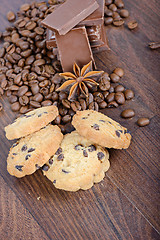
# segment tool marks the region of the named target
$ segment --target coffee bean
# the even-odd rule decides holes
[[[151,50],[152,48],[152,50],[160,48],[160,42],[150,42],[148,45]]]
[[[59,109],[59,114],[62,116],[66,115],[68,113],[68,109],[64,108],[66,107],[60,106]]]
[[[121,18],[119,14],[117,13],[119,12],[113,12],[113,16],[112,14],[113,20],[120,20]]]
[[[39,93],[40,88],[39,88],[38,84],[34,84],[32,85],[31,86],[31,90],[34,96],[35,95],[38,93]]]
[[[33,100],[37,102],[42,102],[43,98],[43,95],[39,93],[38,93],[33,96]]]
[[[129,29],[132,30],[136,28],[137,28],[138,24],[136,20],[132,20],[134,21],[127,22],[129,23],[127,24]]]
[[[21,114],[24,114],[28,112],[28,106],[22,106],[19,111]]]
[[[124,8],[124,4],[122,0],[114,0],[114,4],[119,8]]]
[[[0,95],[1,97],[4,93],[4,90],[0,87]]]
[[[18,111],[19,111],[20,107],[21,107],[19,103],[20,102],[13,102],[15,103],[11,104],[11,109],[13,112]]]
[[[104,91],[109,90],[110,86],[110,79],[108,75],[109,74],[105,74],[104,76],[103,74],[100,80],[99,85],[100,90]]]
[[[65,123],[72,121],[71,120],[71,116],[70,115],[66,115],[62,117],[62,121]]]
[[[28,86],[21,86],[18,90],[18,96],[20,97],[24,95],[28,90]]]
[[[52,95],[52,99],[53,101],[57,101],[58,99],[58,93],[57,92],[53,92]]]
[[[87,106],[88,106],[92,103],[94,99],[93,94],[89,93],[87,98],[86,99]]]
[[[124,20],[122,19],[114,19],[113,21],[113,25],[117,27],[119,27],[123,25],[124,24]]]
[[[111,4],[112,4],[113,0],[105,0],[105,5],[107,6]]]
[[[79,102],[77,101],[75,101],[71,103],[71,106],[72,110],[76,112],[76,111],[80,111],[81,110],[81,106]]]
[[[8,21],[14,21],[16,17],[14,13],[15,12],[10,11],[7,13],[7,17]]]
[[[124,93],[126,100],[131,100],[134,96],[134,92],[132,90],[128,89],[127,90],[126,89]]]
[[[45,60],[43,59],[39,59],[34,62],[34,66],[40,66],[44,64],[45,64]]]
[[[33,30],[36,26],[36,22],[30,21],[26,24],[27,31],[28,30]],[[28,36],[31,37],[33,35]]]
[[[109,94],[109,91],[104,91],[103,94],[104,98],[106,99]]]
[[[69,109],[68,113],[71,117],[75,115],[75,112],[71,109]]]
[[[97,102],[93,102],[89,104],[88,108],[91,110],[93,110],[98,111],[99,109],[98,103]]]
[[[143,118],[139,118],[137,121],[138,126],[143,127],[149,125],[150,121],[149,118],[147,118],[141,117]]]
[[[21,51],[21,56],[25,58],[29,57],[31,55],[32,51],[33,50],[30,49],[26,50],[22,52]]]
[[[1,102],[0,105],[0,113],[3,109],[3,106]]]
[[[118,92],[117,93],[116,92],[114,97],[115,101],[119,104],[124,104],[125,102],[125,98],[123,93],[122,92]]]
[[[120,11],[120,16],[124,18],[126,18],[130,15],[129,14],[128,10],[124,9],[123,9],[121,10]]]
[[[43,87],[41,88],[48,86],[49,82],[49,80],[45,80],[39,83],[39,87]]]
[[[117,85],[114,89],[115,93],[119,92],[123,92],[125,90],[124,86],[120,85]]]
[[[12,91],[18,91],[19,90],[19,86],[15,85],[12,85],[8,88]]]
[[[109,103],[113,101],[114,101],[115,95],[115,93],[111,93],[107,96],[106,101]]]
[[[127,109],[123,111],[122,110],[121,117],[124,118],[131,118],[135,116],[135,113],[133,109]]]
[[[66,99],[62,99],[62,103],[64,107],[69,108],[70,108],[70,101]]]
[[[24,95],[25,96],[20,97],[19,99],[19,103],[23,106],[27,105],[29,102],[29,98],[28,97]]]
[[[0,58],[3,58],[5,53],[5,48],[3,47],[4,48],[0,48]]]
[[[25,61],[25,59],[20,59],[18,62],[18,66],[20,67],[24,67]]]
[[[59,100],[62,101],[62,100],[67,98],[68,96],[69,95],[65,92],[60,92],[59,95]]]
[[[106,108],[107,107],[107,103],[104,101],[103,101],[99,103],[99,108],[102,109]]]
[[[98,103],[99,103],[103,101],[104,99],[104,97],[102,93],[100,92],[95,92],[94,94],[93,92],[94,100]]]
[[[61,123],[61,116],[59,115],[55,118],[54,123],[58,125]]]
[[[114,73],[120,77],[123,77],[124,73],[124,70],[121,68],[115,68],[113,72]]]
[[[118,107],[118,103],[116,101],[112,101],[108,103],[107,107],[110,108],[114,107]]]
[[[106,26],[112,24],[113,20],[113,18],[112,17],[108,17],[104,19],[104,23]]]
[[[107,8],[105,8],[104,12],[105,16],[110,17],[112,17],[113,13],[113,11]]]
[[[111,4],[111,6],[110,4],[108,8],[110,9],[110,10],[114,12],[117,11],[117,6],[115,4]]]
[[[46,101],[42,101],[41,104],[43,106],[48,106],[52,105],[52,101],[48,100],[44,100]]]
[[[42,105],[38,102],[34,101],[31,100],[30,103],[31,106],[36,108],[40,108],[41,106]]]
[[[24,12],[29,10],[30,8],[30,6],[27,2],[26,4],[24,4],[20,7],[20,11],[23,12],[24,10]]]
[[[113,73],[111,75],[110,73],[110,78],[112,82],[116,83],[119,82],[120,78],[117,74]]]
[[[86,102],[84,99],[79,99],[79,100],[81,107],[82,110],[86,110],[87,107]]]
[[[44,29],[40,27],[36,27],[34,30],[37,34],[42,35],[44,33]]]

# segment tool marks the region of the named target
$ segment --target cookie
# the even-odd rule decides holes
[[[7,169],[10,174],[19,178],[33,173],[39,168],[45,164],[56,151],[58,148],[63,138],[63,134],[62,134],[60,129],[58,126],[48,125],[37,132],[33,133],[26,137],[22,138],[14,144],[12,146],[9,153],[7,160]]]
[[[57,107],[52,105],[53,106],[48,106],[39,108],[29,112],[16,119],[13,123],[5,127],[6,137],[10,140],[11,140],[23,137],[33,133],[39,130],[55,119],[58,114],[58,109]]]
[[[42,168],[44,175],[49,179],[50,179],[56,188],[61,189],[68,191],[76,191],[80,189],[86,190],[92,187],[94,183],[100,182],[104,177],[104,172],[108,170],[110,165],[109,160],[109,152],[102,147],[95,144],[91,141],[79,135],[77,131],[73,131],[72,133],[65,135],[60,146],[53,157],[50,158],[47,164],[45,164]]]
[[[103,114],[99,112],[91,110],[86,110],[82,111],[77,111],[75,115],[73,117],[72,124],[78,132],[79,134],[96,143],[104,147],[111,148],[121,149],[125,149],[129,147],[131,139],[131,136],[128,130],[115,121]]]

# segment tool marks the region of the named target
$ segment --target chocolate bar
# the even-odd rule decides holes
[[[67,1],[57,8],[42,21],[41,23],[45,26],[54,31],[55,29],[60,35],[64,35],[69,31],[81,21],[92,13],[99,7],[98,3],[94,0],[67,0]]]
[[[87,26],[100,25],[101,23],[101,26],[104,22],[104,10],[105,0],[96,0],[99,6],[100,7],[96,10],[90,15],[78,24],[78,26],[83,26],[83,25]]]
[[[93,46],[92,44],[92,52],[95,53],[107,50],[110,50],[108,43],[108,39],[107,39],[105,30],[104,25],[101,25],[101,44],[100,44],[96,46],[97,45]]]
[[[57,47],[55,35],[55,32],[48,29],[47,28],[46,37],[46,47],[49,49],[56,48]]]
[[[62,66],[64,72],[72,72],[73,70],[73,65],[75,62],[81,67],[88,63],[92,60],[94,64],[94,61],[90,45],[87,34],[86,28],[84,27],[79,27],[73,29],[67,33],[68,34],[62,35],[58,34],[58,32],[55,33],[57,45]]]

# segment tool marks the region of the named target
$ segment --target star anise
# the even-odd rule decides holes
[[[89,89],[91,89],[99,84],[94,80],[92,79],[100,77],[104,71],[93,71],[92,68],[92,61],[90,61],[87,65],[83,66],[81,70],[80,71],[80,67],[75,63],[74,62],[73,70],[74,74],[70,72],[60,73],[59,75],[63,76],[67,81],[66,81],[57,89],[55,90],[58,91],[64,90],[68,87],[70,87],[69,96],[68,95],[68,100],[70,100],[74,98],[76,94],[80,95],[80,93],[88,97],[89,91]]]

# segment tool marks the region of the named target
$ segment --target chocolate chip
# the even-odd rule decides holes
[[[48,165],[44,164],[42,168],[43,171],[48,171],[49,167]]]
[[[41,167],[37,164],[35,164],[36,169],[39,169]]]
[[[83,117],[82,119],[87,119],[87,117]]]
[[[59,155],[62,151],[62,148],[60,147],[59,147],[56,152],[55,155]]]
[[[102,160],[105,156],[104,153],[100,152],[97,153],[98,160]]]
[[[103,120],[98,120],[101,122],[106,122]]]
[[[13,148],[18,145],[19,142],[17,142],[13,144],[12,147]]]
[[[53,159],[51,157],[49,160],[49,164],[52,165],[53,163]]]
[[[70,172],[63,169],[62,168],[62,172],[66,173],[70,173]]]
[[[35,151],[35,148],[32,148],[28,149],[28,152],[32,152]]]
[[[97,124],[92,125],[94,126],[90,126],[92,127],[96,130],[99,130],[99,125]]]
[[[15,168],[21,172],[24,171],[22,169],[23,165],[16,165]]]
[[[27,145],[23,145],[23,148],[22,146],[21,151],[26,151],[27,149]]]
[[[25,158],[25,160],[26,160],[30,159],[28,158],[32,156],[29,154],[27,154]]]
[[[116,131],[115,132],[118,137],[120,137],[120,133],[118,130]]]
[[[57,160],[60,161],[58,160],[63,160],[64,159],[64,155],[63,154],[59,154],[61,155],[58,155]]]
[[[91,152],[96,151],[96,147],[94,145],[90,145],[88,148],[88,151]]]
[[[32,116],[34,114],[30,115],[26,115],[26,118],[28,118]]]
[[[18,154],[16,153],[11,154],[14,155],[14,156]]]
[[[131,134],[129,130],[125,129],[127,130],[124,130],[124,134],[128,134],[127,133]]]
[[[83,150],[83,153],[84,157],[88,157],[88,154],[86,150]]]
[[[53,184],[56,184],[56,180],[55,181],[54,179]]]
[[[39,117],[43,116],[42,115],[42,113],[37,116]]]
[[[76,151],[77,150],[79,150],[84,146],[80,144],[79,144],[74,147]]]

